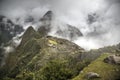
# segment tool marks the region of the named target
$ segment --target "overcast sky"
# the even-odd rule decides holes
[[[105,46],[110,45],[116,44],[120,42],[120,4],[120,0],[1,0],[0,5],[0,14],[4,15],[12,19],[16,18],[17,17],[24,17],[27,15],[32,15],[35,19],[39,18],[45,14],[47,10],[52,10],[57,18],[61,21],[75,26],[81,30],[81,31],[84,35],[84,37],[82,37],[75,41],[78,44],[83,47],[87,49],[97,48]],[[91,23],[93,24],[88,24],[88,15],[94,14],[95,13],[97,17],[94,18],[96,18],[94,22]],[[94,30],[94,29],[96,29],[95,33]]]
[[[106,15],[104,14],[115,16],[119,16],[120,8],[119,10],[120,5],[118,4],[120,4],[120,0],[91,0],[93,1],[89,0],[73,0],[75,1],[71,0],[1,0],[0,5],[1,5],[0,9],[0,13],[4,14],[5,15],[10,15],[8,16],[13,17],[20,16],[26,13],[27,11],[27,13],[31,13],[31,11],[34,15],[38,14],[37,15],[41,16],[42,12],[44,13],[48,10],[50,9],[50,10],[54,11],[55,14],[55,11],[57,16],[58,14],[58,17],[67,17],[63,20],[66,21],[70,20],[69,21],[69,22],[75,24],[79,24],[81,20],[82,21],[84,22],[86,16],[91,13],[96,13],[101,16]],[[111,8],[111,13],[110,11]]]

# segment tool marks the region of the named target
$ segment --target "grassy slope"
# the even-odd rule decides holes
[[[88,80],[83,77],[89,72],[95,72],[99,74],[101,78],[95,79],[92,80],[116,80],[117,79],[118,80],[118,77],[120,79],[119,75],[120,77],[120,65],[115,65],[104,63],[103,60],[108,56],[110,55],[107,54],[102,54],[104,55],[100,55],[102,56],[97,59],[98,60],[93,61],[90,65],[87,66],[89,67],[84,68],[82,72],[82,74],[81,72],[78,76],[73,79],[74,80]]]
[[[63,67],[60,67],[59,70],[55,70],[55,74],[60,72],[56,72],[62,69],[62,73],[67,72],[69,73],[70,72],[66,71],[66,67],[71,73],[72,71],[72,78],[79,74],[79,71],[89,64],[88,62],[90,62],[91,58],[93,58],[98,53],[94,52],[95,54],[95,55],[88,52],[86,55],[83,55],[84,54],[84,49],[81,48],[75,44],[67,40],[57,38],[49,36],[47,36],[41,37],[34,29],[30,27],[26,32],[23,37],[24,37],[20,45],[15,52],[10,55],[7,60],[8,61],[7,68],[3,68],[8,71],[4,71],[2,68],[3,72],[9,72],[8,75],[8,77],[16,78],[16,80],[24,80],[28,79],[29,80],[33,80],[36,76],[36,74],[42,75],[44,74],[40,72],[45,72],[44,69],[44,67],[46,70],[46,64],[50,63],[49,62],[49,61],[53,61],[57,59],[61,61],[62,62],[67,61],[67,66]],[[96,72],[100,74],[102,78],[99,80],[114,80],[114,74],[115,76],[117,72],[118,73],[116,68],[120,66],[117,66],[104,63],[101,61],[109,54],[104,54],[98,59],[93,62],[87,67],[82,71],[84,72],[74,79],[72,80],[84,80],[83,77],[87,72],[91,71]],[[50,70],[46,71],[47,75],[50,71],[54,72],[52,69],[52,68],[61,66],[62,65],[55,62],[55,66],[49,66]],[[37,77],[40,80],[41,76]],[[84,62],[81,62],[80,57],[83,61]],[[81,53],[83,53],[82,55],[84,56],[81,56]],[[104,52],[102,51],[101,51],[102,53]],[[50,74],[50,77],[53,77],[51,76]],[[4,80],[9,80],[7,79],[6,79]],[[41,80],[46,80],[44,79],[43,79]],[[42,70],[43,68],[43,71],[40,70]],[[57,76],[52,76],[55,77]],[[99,56],[98,54],[97,56]],[[70,76],[69,78],[71,78]],[[54,80],[56,80],[55,78]],[[62,78],[61,80],[63,80]],[[66,80],[65,78],[64,80]],[[8,70],[7,69],[8,67]],[[61,72],[60,73],[61,75]]]
[[[62,68],[64,73],[66,68],[66,67],[70,69],[68,70],[71,70],[72,74],[70,77],[75,76],[79,74],[79,70],[80,70],[85,67],[85,66],[89,64],[85,62],[80,62],[79,64],[79,60],[77,56],[84,52],[84,49],[81,48],[75,44],[67,40],[54,37],[49,36],[45,36],[41,37],[31,26],[25,33],[23,36],[23,38],[20,45],[16,48],[16,51],[10,54],[9,55],[6,59],[6,63],[5,67],[2,68],[0,72],[2,71],[4,73],[0,74],[0,78],[4,78],[4,80],[9,80],[8,79],[9,78],[13,78],[17,80],[19,78],[21,80],[25,80],[27,78],[33,79],[36,76],[32,77],[31,78],[31,74],[35,74],[37,72],[41,70],[41,68],[46,67],[45,65],[49,63],[49,61],[55,60],[58,59],[61,61],[67,61],[69,62],[65,64],[68,66]],[[83,65],[82,67],[78,67],[79,65]],[[55,67],[58,65],[56,64],[54,67]],[[50,68],[51,70],[51,65]],[[73,68],[74,66],[74,70]],[[7,77],[7,79],[5,78]],[[39,76],[38,78],[40,78]],[[44,80],[43,78],[42,80]],[[76,64],[78,65],[75,65]],[[26,74],[28,75],[25,75]]]

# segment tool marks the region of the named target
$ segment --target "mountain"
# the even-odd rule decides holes
[[[66,38],[66,37],[70,40],[74,40],[79,37],[83,36],[83,35],[79,29],[77,27],[67,24],[64,23],[64,24],[60,26],[58,25],[55,26],[55,35],[59,35],[58,36]],[[54,15],[52,11],[49,11],[45,13],[45,15],[39,20],[43,23],[42,24],[38,30],[39,33],[42,34],[47,35],[50,31],[51,33],[52,29],[54,29],[53,25],[54,27],[53,23],[54,24],[53,22],[55,22],[53,18],[54,18]],[[43,32],[44,30],[44,34]]]
[[[47,11],[43,17],[44,18],[39,19],[42,21],[48,21],[46,20],[51,21],[53,17],[53,15],[54,15],[52,11]]]
[[[4,51],[3,47],[5,47],[9,42],[9,41],[13,39],[13,37],[14,37],[24,31],[21,25],[14,24],[11,20],[4,16],[0,15],[0,64],[1,66],[2,59],[4,56]]]
[[[49,11],[47,12],[45,14],[40,20],[42,23],[42,24],[38,30],[39,33],[45,35],[46,35],[51,31],[52,27],[51,27],[53,15],[53,12],[51,11]]]
[[[83,35],[79,29],[73,26],[67,24],[66,26],[65,24],[65,29],[58,28],[58,29],[55,34],[59,36],[61,36],[65,38],[67,38],[72,41],[73,40],[77,39],[79,37],[83,36]]]
[[[5,64],[2,66],[0,66],[0,80],[120,80],[120,75],[119,77],[120,71],[120,44],[115,45],[92,50],[88,51],[85,50],[76,44],[70,41],[71,40],[79,36],[82,36],[82,34],[79,30],[79,29],[75,27],[68,24],[64,24],[66,28],[62,29],[61,27],[57,27],[56,34],[62,36],[71,38],[68,40],[51,36],[48,33],[52,27],[51,22],[52,24],[52,19],[53,13],[52,11],[48,11],[43,17],[40,21],[43,21],[43,25],[36,31],[32,26],[28,27],[28,28],[21,37],[22,39],[20,43],[15,49],[14,51],[8,54],[7,55],[4,62]],[[44,22],[48,21],[48,24],[45,24]]]
[[[9,19],[5,18],[7,17],[1,16],[0,17],[0,45],[3,43],[5,43],[12,39],[12,38],[18,34],[21,34],[19,33],[23,32],[23,30],[22,26],[15,24]]]
[[[119,45],[108,47],[103,48],[96,50],[86,51],[82,48],[75,44],[67,40],[50,36],[48,35],[44,36],[38,32],[33,29],[31,25],[26,31],[22,37],[22,40],[20,44],[16,49],[14,52],[10,53],[6,59],[6,64],[2,67],[0,69],[0,76],[1,80],[66,80],[70,79],[77,80],[87,80],[83,77],[88,73],[86,72],[96,72],[102,77],[99,79],[103,80],[111,78],[107,76],[111,75],[113,76],[111,76],[112,78],[113,79],[120,79],[118,75],[120,71],[120,67],[119,65],[104,63],[103,59],[104,59],[110,55],[117,53],[117,56],[120,52],[118,47]],[[115,75],[112,75],[113,73],[108,70],[112,70],[116,69],[118,70],[114,72]],[[98,71],[104,71],[106,75],[105,76],[101,73]],[[106,53],[108,54],[103,54]],[[114,77],[117,76],[116,78]],[[97,80],[100,78],[96,79]]]
[[[31,23],[29,22],[34,23],[34,19],[31,15],[27,15],[29,16],[26,16],[24,23]]]
[[[60,66],[64,66],[63,67],[63,70],[65,67],[65,72],[61,70],[62,71],[58,73],[61,73],[61,77],[57,77],[61,79],[62,79],[62,75],[64,74],[68,76],[64,76],[65,80],[67,78],[71,78],[78,74],[79,69],[81,70],[82,68],[88,64],[87,60],[83,62],[79,62],[78,55],[80,56],[84,51],[85,50],[75,44],[67,40],[54,37],[50,36],[45,36],[41,37],[39,33],[35,31],[32,27],[29,27],[24,34],[20,45],[17,47],[15,52],[9,54],[9,55],[6,60],[6,66],[5,64],[1,70],[1,77],[5,76],[5,75],[10,78],[15,78],[16,80],[20,78],[21,79],[27,79],[23,77],[24,71],[26,76],[26,74],[31,74],[31,73],[36,75],[36,79],[40,79],[43,78],[42,80],[44,80],[44,78],[44,77],[49,78],[47,76],[42,73],[49,63],[52,62],[50,65],[53,64],[57,67],[58,67],[58,70],[61,69]],[[73,65],[78,64],[76,67]],[[40,74],[45,76],[43,77],[44,76],[38,76],[41,75]],[[83,65],[80,67],[78,66]],[[56,63],[57,65],[57,66],[55,65]],[[74,69],[72,68],[75,67]],[[70,69],[70,73],[69,71]],[[28,77],[30,77],[29,75]],[[54,77],[55,79],[55,76]],[[32,78],[33,80],[33,77]]]

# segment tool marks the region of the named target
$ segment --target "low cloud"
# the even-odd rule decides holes
[[[33,25],[36,30],[41,24],[39,21],[39,20],[48,10],[52,10],[55,16],[55,20],[57,21],[52,24],[54,27],[53,31],[50,33],[54,33],[55,29],[55,27],[59,25],[60,23],[58,22],[60,22],[68,24],[75,26],[83,33],[83,37],[78,37],[78,39],[73,41],[76,43],[80,46],[88,50],[102,47],[119,43],[120,41],[120,35],[119,37],[120,31],[119,33],[120,27],[120,1],[118,0],[92,0],[94,1],[88,0],[47,0],[9,0],[5,0],[1,2],[0,14],[2,14],[6,16],[12,20],[14,22],[23,25],[25,30],[29,25]],[[25,23],[25,20],[27,16],[32,16],[34,19],[34,23]],[[90,23],[88,22],[92,19],[87,19],[89,18],[88,15],[92,15],[95,20]],[[60,37],[60,36],[53,34],[51,35],[55,36]],[[61,26],[61,28],[64,28],[64,26]]]

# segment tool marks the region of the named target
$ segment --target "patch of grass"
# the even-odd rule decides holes
[[[49,43],[55,45],[57,45],[57,42],[53,40],[48,40]]]
[[[87,66],[89,67],[84,68],[82,72],[76,77],[72,80],[88,80],[86,79],[85,78],[84,76],[89,72],[94,72],[99,74],[101,78],[93,79],[91,80],[115,80],[120,79],[120,65],[114,65],[106,63],[103,62],[104,59],[108,56],[110,55],[108,54],[102,54],[104,55],[100,55],[102,56],[100,57],[94,61],[89,65]]]

